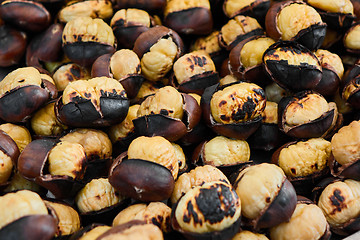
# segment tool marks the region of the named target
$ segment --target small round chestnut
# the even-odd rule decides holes
[[[173,66],[174,75],[171,83],[181,91],[188,93],[196,93],[201,95],[206,87],[213,85],[219,82],[219,77],[216,71],[215,65],[210,56],[205,51],[197,50],[186,54],[177,59]]]
[[[21,153],[26,146],[27,145],[33,140],[29,131],[26,127],[10,123],[5,123],[0,125],[0,130],[4,131],[7,134],[14,140],[20,152]]]
[[[219,35],[219,41],[220,45],[228,50],[230,50],[236,46],[240,42],[250,37],[255,36],[263,35],[264,31],[263,29],[257,21],[257,20],[251,17],[247,16],[239,15],[228,21],[221,29]]]
[[[171,196],[171,202],[174,204],[184,195],[191,189],[194,187],[203,185],[205,183],[216,181],[221,181],[226,183],[230,183],[227,177],[217,168],[211,165],[205,165],[203,166],[198,166],[189,172],[180,175],[176,182],[175,181],[175,186],[173,192]]]
[[[63,95],[57,101],[55,105],[55,112],[59,121],[65,125],[76,127],[100,127],[109,126],[113,124],[121,122],[125,119],[129,106],[129,101],[127,98],[126,92],[121,84],[117,80],[106,77],[99,77],[86,80],[79,80],[68,84],[64,90]]]
[[[78,17],[87,17],[105,19],[110,19],[113,15],[113,11],[112,2],[109,0],[88,0],[84,1],[71,1],[58,12],[58,18],[60,22],[66,23]]]
[[[44,188],[32,181],[26,179],[17,171],[16,170],[11,178],[9,185],[5,188],[3,192],[6,193],[15,192],[21,190],[29,190],[33,192],[35,192],[39,194],[43,194],[44,192]]]
[[[319,60],[314,53],[303,46],[293,41],[280,41],[270,46],[263,54],[263,61],[266,71],[277,84],[284,88],[295,92],[305,90],[309,90],[314,89],[321,80],[322,76],[322,68]]]
[[[115,52],[116,46],[115,37],[112,30],[110,26],[101,19],[97,18],[93,19],[90,17],[79,17],[72,20],[67,23],[64,28],[62,38],[62,44],[64,53],[74,62],[83,66],[89,66],[101,55]]]
[[[349,179],[345,179],[347,180],[333,182],[326,186],[324,190],[322,191],[317,204],[322,210],[327,220],[330,225],[332,231],[337,234],[345,236],[356,232],[360,229],[359,222],[360,210],[359,206],[359,202],[360,182]]]
[[[142,33],[148,30],[155,24],[152,18],[149,13],[143,10],[134,8],[130,8],[126,9],[121,9],[114,14],[111,20],[110,25],[112,28],[115,36],[117,40],[118,46],[122,48],[126,48],[130,49],[134,47],[134,44],[138,36]]]
[[[233,240],[269,240],[266,236],[266,235],[249,231],[247,230],[242,230],[242,231],[236,234],[232,239]]]
[[[272,82],[265,87],[265,94],[267,98],[267,102],[268,101],[279,103],[282,98],[290,95],[290,92],[279,86],[276,82]]]
[[[278,111],[279,127],[284,133],[292,137],[299,138],[307,138],[326,137],[333,129],[338,127],[338,121],[341,121],[335,102],[328,102],[321,94],[311,91],[302,91],[304,92],[299,92],[293,96],[283,98],[279,103]]]
[[[266,15],[265,23],[267,35],[276,40],[295,41],[311,50],[317,50],[321,45],[325,37],[327,24],[322,21],[321,16],[314,8],[302,1],[291,0],[293,1],[279,2],[271,6]]]
[[[164,10],[164,25],[172,29],[181,34],[202,35],[208,34],[212,31],[213,27],[213,21],[212,14],[210,8],[210,0],[194,0],[185,2],[182,0],[168,0]]]
[[[6,67],[14,65],[19,63],[24,54],[26,50],[27,42],[27,36],[25,33],[12,28],[6,25],[0,25],[0,67]]]
[[[163,79],[172,68],[175,61],[183,54],[184,48],[183,42],[179,35],[173,30],[163,26],[156,26],[151,28],[147,31],[139,35],[134,44],[133,51],[138,55],[141,60],[141,69],[142,73],[147,80],[154,81],[158,81]]]
[[[67,85],[71,82],[79,80],[86,80],[91,78],[90,72],[86,68],[79,65],[75,63],[65,63],[56,68],[52,76],[58,91],[63,91]]]
[[[173,208],[172,213],[172,225],[173,229],[181,233],[188,239],[209,239],[210,236],[215,237],[218,239],[230,239],[238,231],[240,222],[241,210],[241,201],[233,188],[230,184],[218,181],[214,181],[206,183],[201,186],[197,186],[189,190],[177,203]]]
[[[270,238],[273,240],[289,240],[293,239],[304,240],[326,240],[330,239],[331,234],[329,225],[321,209],[315,204],[309,200],[304,198],[299,198],[295,210],[288,222],[284,222],[270,229]]]
[[[147,222],[145,223],[153,224],[157,226],[164,232],[170,232],[171,230],[170,222],[171,208],[162,202],[150,202],[149,204],[141,203],[135,204],[128,207],[119,212],[114,219],[112,225],[117,226],[133,220],[139,220]]]
[[[241,201],[241,206],[242,216],[245,217],[244,224],[247,225],[256,230],[263,228],[269,228],[289,220],[296,207],[296,193],[294,188],[287,178],[282,169],[274,164],[262,163],[261,164],[248,166],[242,169],[239,173],[233,185]]]
[[[236,83],[229,86],[218,87],[218,84],[207,88],[202,96],[201,105],[204,119],[206,123],[214,132],[227,137],[239,139],[246,139],[259,127],[262,118],[261,114],[264,110],[266,105],[266,97],[263,89],[255,84],[243,82],[239,83]]]
[[[359,62],[357,62],[351,66],[346,72],[341,83],[340,91],[341,97],[344,101],[352,107],[356,109],[360,109],[359,92],[360,88],[359,83],[360,70],[360,66]]]
[[[359,54],[360,52],[360,45],[358,41],[358,39],[360,35],[360,24],[359,22],[355,22],[351,27],[345,34],[343,40],[344,45],[347,51],[354,54]]]

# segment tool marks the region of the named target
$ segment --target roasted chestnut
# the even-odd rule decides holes
[[[117,9],[135,8],[142,9],[146,11],[153,12],[158,12],[163,10],[165,6],[167,1],[165,0],[152,0],[148,1],[128,0],[115,0],[114,3],[114,8]]]
[[[57,92],[54,84],[43,78],[39,71],[33,67],[25,67],[23,68],[18,68],[7,75],[0,83],[0,118],[7,122],[24,122],[37,110],[52,98],[56,98]]]
[[[15,162],[20,153],[18,148],[15,142],[8,134],[1,130],[0,131],[0,161],[1,161],[0,168],[0,186],[6,183],[12,174],[14,162]]]
[[[137,95],[135,98],[132,102],[136,103],[140,103],[139,104],[144,101],[145,98],[151,95],[155,94],[156,91],[161,88],[164,87],[164,84],[160,82],[156,82],[145,80],[141,85]]]
[[[321,138],[310,138],[312,139],[301,141],[295,141],[287,143],[275,151],[272,157],[272,162],[280,166],[286,174],[287,178],[291,181],[299,195],[305,195],[310,193],[314,187],[314,183],[318,181],[326,175],[329,171],[328,166],[332,147],[330,142]]]
[[[35,32],[39,32],[46,29],[50,24],[51,18],[50,14],[46,8],[40,3],[34,1],[16,0],[7,0],[2,2],[0,6],[0,14],[5,23],[8,23],[26,31]]]
[[[91,73],[92,77],[100,77],[104,76],[113,78],[117,80],[121,83],[130,99],[135,98],[140,88],[144,78],[141,74],[140,60],[137,55],[132,50],[126,49],[122,49],[117,51],[112,55],[108,54],[103,55],[96,60],[92,66],[92,70]]]
[[[293,41],[280,41],[270,46],[264,53],[263,60],[266,70],[270,76],[277,84],[286,89],[297,92],[298,91],[314,89],[320,81],[322,77],[322,67],[316,55],[306,48],[299,44]]]
[[[282,169],[274,164],[262,163],[257,165],[247,166],[239,172],[233,185],[241,201],[241,213],[244,218],[243,223],[254,229],[270,228],[275,226],[290,219],[295,209],[297,199],[295,190],[292,184],[287,179],[285,174]]]
[[[184,195],[191,189],[194,187],[203,185],[205,183],[216,181],[221,181],[229,184],[229,181],[225,175],[217,168],[211,165],[205,165],[203,166],[198,166],[189,172],[183,174],[176,180],[174,189],[171,196],[171,202],[174,204]]]
[[[188,93],[196,93],[202,95],[205,88],[218,83],[219,78],[215,65],[210,56],[205,51],[197,50],[186,54],[177,59],[173,66],[174,75],[171,81],[171,84],[179,89],[180,91]]]
[[[277,3],[271,6],[266,15],[265,23],[267,35],[276,40],[293,40],[311,50],[317,50],[321,45],[325,37],[327,24],[323,22],[319,13],[312,7],[302,1],[288,1]]]
[[[316,240],[320,239],[322,240],[326,240],[330,239],[331,234],[329,225],[321,209],[315,204],[308,199],[299,197],[295,210],[288,222],[284,222],[270,229],[270,236],[272,240],[277,240],[281,239],[286,240],[294,239],[305,240],[313,239]]]
[[[63,94],[57,101],[55,105],[55,112],[59,121],[65,125],[76,127],[103,127],[118,123],[125,119],[129,106],[129,101],[122,85],[115,79],[104,77],[99,77],[88,80],[79,80],[68,84],[64,90]]]
[[[83,66],[89,66],[101,55],[115,52],[116,47],[115,38],[112,30],[110,26],[101,19],[97,18],[93,19],[90,17],[78,17],[68,22],[65,26],[63,32],[62,39],[62,43],[63,49],[68,58],[74,62],[79,64]]]
[[[220,45],[228,50],[230,50],[236,46],[240,42],[250,37],[255,36],[263,35],[264,31],[260,25],[257,20],[251,17],[239,15],[228,21],[221,29],[219,35],[219,41]]]
[[[345,74],[343,80],[341,84],[342,85],[340,93],[343,100],[345,101],[353,107],[357,109],[359,109],[360,108],[359,91],[360,87],[359,84],[360,70],[360,66],[359,62],[356,62]]]
[[[83,228],[82,228],[73,234],[69,239],[70,240],[91,240],[95,239],[102,234],[107,231],[112,227],[101,224],[95,223],[94,223],[92,224],[87,226]]]
[[[26,127],[10,123],[5,123],[0,125],[0,130],[4,131],[7,134],[14,140],[20,152],[21,153],[26,146],[27,145],[33,140],[29,131]]]
[[[339,129],[339,131],[332,136],[331,141],[331,151],[334,158],[330,166],[333,175],[347,178],[351,178],[356,180],[360,180],[359,169],[360,163],[359,158],[360,160],[359,137],[358,138],[359,131],[356,129],[360,128],[360,121],[354,121],[350,123],[350,124]]]
[[[157,226],[164,232],[170,232],[171,230],[170,222],[171,208],[162,202],[152,202],[148,204],[142,203],[135,204],[128,207],[124,209],[120,212],[118,214],[114,219],[112,225],[117,226],[133,220],[139,220],[147,222],[145,223],[153,224]]]
[[[228,18],[232,18],[238,15],[245,15],[250,16],[255,18],[262,24],[264,24],[265,18],[265,16],[270,6],[271,1],[267,0],[255,0],[245,1],[229,0],[225,0],[223,4],[223,10],[226,16],[230,17]]]
[[[239,139],[246,139],[259,127],[262,118],[261,113],[265,110],[266,100],[264,90],[255,84],[242,82],[229,85],[231,86],[218,87],[218,84],[207,88],[202,96],[201,105],[204,119],[206,123],[214,132],[227,137]]]
[[[115,13],[111,20],[110,25],[112,28],[117,41],[119,47],[124,48],[132,49],[137,38],[140,34],[146,31],[155,24],[151,17],[146,11],[140,9],[130,8],[128,9],[121,9]]]
[[[182,0],[168,0],[164,10],[164,25],[172,29],[181,34],[202,35],[208,34],[212,31],[213,25],[213,21],[212,14],[210,8],[210,2],[207,0],[198,0],[185,2]]]
[[[6,25],[0,25],[0,67],[6,67],[14,65],[19,63],[25,52],[27,43],[27,36],[25,33],[12,28]]]
[[[20,175],[18,171],[14,171],[14,173],[11,177],[9,184],[7,186],[3,191],[4,193],[8,193],[17,191],[22,190],[29,190],[33,192],[35,192],[41,195],[44,195],[47,190],[42,187],[34,182],[26,179]]]
[[[302,91],[304,92],[299,92],[293,96],[282,98],[278,106],[278,110],[279,128],[286,134],[292,137],[299,138],[305,138],[328,137],[328,135],[332,133],[332,130],[338,128],[340,124],[341,118],[338,113],[336,104],[333,102],[327,102],[325,98],[318,93],[311,91]]]
[[[147,80],[154,81],[158,81],[164,78],[167,74],[172,68],[174,62],[183,54],[184,48],[183,42],[179,35],[174,31],[166,27],[162,26],[156,26],[139,35],[134,44],[133,51],[138,55],[141,60],[141,69],[142,73]]]
[[[91,78],[90,73],[87,69],[87,68],[81,66],[75,63],[65,63],[57,67],[52,76],[58,91],[63,91],[67,85],[71,82],[79,80],[87,80]]]
[[[266,235],[249,231],[247,230],[243,230],[235,235],[232,239],[233,240],[269,240],[266,236]]]
[[[269,101],[279,103],[282,98],[291,95],[290,92],[281,87],[275,82],[268,84],[265,88],[265,94],[268,102]]]
[[[187,94],[178,92],[174,87],[166,86],[156,91],[154,95],[149,96],[141,103],[137,114],[138,118],[134,119],[133,122],[135,127],[135,131],[138,135],[153,136],[162,136],[171,141],[175,141],[178,140],[193,129],[199,122],[201,117],[201,111],[200,107],[194,98]]]
[[[337,234],[346,236],[355,232],[360,229],[359,222],[360,211],[358,197],[359,199],[360,182],[349,179],[341,181],[338,180],[331,183],[324,188],[320,196],[317,204],[323,212],[330,226],[332,231]]]
[[[109,0],[88,0],[84,1],[74,1],[68,2],[66,6],[61,9],[58,14],[58,18],[60,22],[66,23],[78,17],[88,17],[105,19],[109,19],[113,14],[112,2]]]
[[[173,207],[171,219],[173,229],[183,234],[188,239],[230,239],[235,235],[239,228],[241,212],[241,201],[233,188],[230,184],[219,181],[207,182],[201,186],[197,186],[189,190],[184,196],[180,198],[176,205]]]

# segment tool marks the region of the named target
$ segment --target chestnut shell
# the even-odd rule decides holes
[[[0,26],[0,67],[6,67],[17,64],[19,63],[26,50],[27,41],[27,37],[25,33],[19,31],[9,27],[5,25],[1,25],[3,26]]]
[[[329,162],[330,169],[333,176],[341,178],[348,178],[360,181],[360,173],[359,175],[360,169],[360,160],[357,160],[353,162],[348,164],[342,165],[337,162],[332,154],[331,154]]]

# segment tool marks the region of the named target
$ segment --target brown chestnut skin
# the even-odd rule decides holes
[[[205,0],[200,0],[189,2],[185,4],[182,0],[172,0],[168,1],[164,10],[164,25],[172,29],[181,34],[200,35],[204,35],[208,34],[212,31],[213,25],[213,21],[212,14],[210,10],[210,5],[209,1]]]
[[[276,40],[288,40],[295,41],[299,43],[307,48],[311,50],[317,50],[321,45],[324,39],[326,32],[327,23],[323,23],[319,14],[315,9],[308,5],[304,2],[295,0],[295,1],[278,2],[271,6],[266,15],[265,23],[266,29],[267,34],[272,38]],[[292,34],[288,34],[284,29],[282,33],[279,27],[280,22],[279,17],[282,11],[288,7],[294,7],[293,11],[297,11],[296,8],[303,8],[304,15],[293,13],[287,12],[286,17],[291,19],[284,19],[283,24],[286,24],[286,26],[294,30],[298,27],[298,32]]]
[[[25,33],[12,28],[6,25],[0,25],[0,67],[6,67],[14,65],[19,63],[25,52],[27,43],[27,36]]]
[[[127,153],[125,152],[115,159],[109,173],[109,182],[114,188],[126,196],[145,202],[154,201],[161,201],[169,198],[171,195],[174,188],[175,181],[169,169],[157,163],[139,159],[125,159]],[[142,172],[141,176],[139,176],[138,172]]]
[[[19,149],[15,141],[6,133],[2,130],[0,130],[0,149],[2,157],[1,156],[2,165],[1,163],[0,182],[0,188],[7,186],[9,183],[8,181],[12,173],[13,168],[20,153]]]
[[[10,240],[49,240],[53,239],[57,230],[57,224],[55,218],[50,215],[29,215],[21,218],[3,227],[0,231],[0,238]],[[21,229],[21,231],[18,230]]]
[[[9,0],[7,1],[3,1],[0,6],[0,15],[4,21],[26,31],[35,32],[39,32],[47,28],[50,24],[51,18],[50,14],[44,6],[40,3],[34,1],[14,0]]]
[[[266,71],[276,83],[287,90],[296,92],[304,90],[310,90],[315,88],[322,78],[322,69],[319,60],[311,51],[299,44],[293,41],[279,41],[272,45],[264,52],[263,61]]]
[[[163,10],[165,6],[167,1],[165,0],[152,0],[148,1],[136,0],[115,0],[113,5],[115,9],[119,9],[134,8],[142,9],[146,11],[155,13]]]
[[[343,80],[341,84],[341,92],[342,99],[343,99],[353,107],[357,109],[360,108],[360,100],[359,95],[360,97],[359,86],[359,80],[358,80],[360,73],[360,65],[357,63],[347,70],[343,78]]]

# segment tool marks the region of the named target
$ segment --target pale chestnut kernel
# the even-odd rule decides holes
[[[268,101],[267,100],[266,105],[264,112],[262,114],[263,120],[262,118],[263,123],[274,124],[278,124],[278,104],[275,102]]]
[[[42,79],[42,80],[46,80],[55,85],[55,82],[53,78],[47,74],[40,74],[40,75]]]
[[[325,98],[317,94],[308,94],[306,97],[302,98],[298,101],[295,101],[290,104],[285,112],[285,119],[287,125],[294,126],[304,124],[314,120],[320,117],[330,109],[329,105]]]
[[[307,176],[314,173],[318,172],[322,170],[327,166],[328,162],[331,152],[331,143],[325,139],[319,138],[313,138],[303,142],[303,141],[293,144],[288,147],[282,149],[279,156],[279,165],[284,171],[287,176],[296,177],[303,176]]]
[[[156,84],[157,83],[151,81],[145,80],[141,85],[141,86],[139,90],[135,99],[138,100],[142,100],[151,95],[155,94],[155,93],[158,89],[162,87],[160,84],[160,86]]]
[[[95,42],[112,46],[114,46],[115,42],[115,37],[112,30],[110,26],[101,19],[97,18],[93,19],[90,17],[77,17],[66,24],[63,31],[62,40],[63,44],[73,43],[78,42]]]
[[[110,63],[110,67],[111,71],[113,74],[115,79],[119,80],[123,78],[132,74],[139,74],[141,73],[140,64],[140,60],[135,52],[131,50],[127,49],[122,49],[117,51],[111,56]]]
[[[33,140],[29,131],[26,127],[10,123],[0,124],[0,130],[2,130],[6,133],[14,140],[18,147],[20,152],[22,152],[25,147]]]
[[[0,80],[0,97],[7,92],[8,92],[12,89],[23,86],[30,85],[40,86],[42,82],[40,73],[36,68],[32,67],[22,67],[24,68],[19,68],[11,72],[7,75],[5,77],[1,82]]]
[[[85,213],[97,211],[110,207],[115,205],[124,199],[124,197],[120,196],[115,190],[109,182],[108,179],[102,178],[94,179],[90,182],[86,184],[84,188],[80,190],[75,199],[76,204],[80,212],[81,213]]]
[[[190,51],[192,51],[203,50],[209,54],[221,51],[221,47],[220,47],[218,39],[219,31],[216,30],[204,37],[200,37],[196,39],[196,40],[190,47]]]
[[[261,29],[260,25],[255,18],[250,17],[241,15],[239,15],[228,21],[221,29],[222,38],[224,42],[228,45],[230,45],[238,36],[243,35],[256,29]]]
[[[256,233],[251,232],[247,230],[244,230],[239,233],[238,233],[231,239],[234,240],[269,240],[264,234]]]
[[[217,136],[212,139],[205,144],[204,151],[204,157],[205,163],[210,165],[219,166],[235,164],[241,163],[248,162],[250,158],[250,148],[247,142],[243,140],[232,139],[222,136]]]
[[[89,71],[85,68],[81,66],[74,63],[68,63],[58,68],[53,75],[53,79],[58,90],[59,91],[63,91],[69,83],[74,81],[81,80],[86,80],[91,78]]]
[[[3,184],[8,181],[9,178],[11,174],[13,169],[13,165],[12,160],[9,156],[2,151],[0,151],[0,185]]]
[[[356,161],[360,159],[360,121],[353,121],[348,125],[343,127],[335,134],[333,136],[331,140],[331,147],[332,153],[336,161],[342,165],[345,165]]]
[[[164,166],[170,170],[175,180],[178,174],[179,168],[178,160],[176,155],[175,150],[171,143],[163,137],[158,136],[152,137],[148,137],[142,136],[133,140],[130,144],[128,150],[128,159],[141,159],[157,163]]]
[[[174,148],[176,157],[178,161],[179,166],[179,170],[181,170],[185,168],[186,166],[186,157],[183,150],[180,145],[179,145],[175,143],[171,143]]]
[[[288,240],[292,239],[305,240],[314,240],[321,239],[325,232],[327,227],[327,222],[325,217],[321,209],[317,205],[313,204],[297,203],[295,210],[290,219],[289,222],[285,222],[280,224],[275,227],[271,228],[270,235],[272,240]]]
[[[244,67],[246,68],[251,67],[262,64],[262,57],[264,53],[269,47],[271,45],[275,43],[276,42],[272,39],[267,37],[260,37],[262,38],[255,39],[248,42],[244,45],[240,52],[240,60]]]
[[[25,179],[22,175],[17,172],[15,172],[11,179],[10,183],[4,191],[5,193],[18,191],[19,190],[29,190],[33,192],[40,192],[42,189],[39,185],[32,181]]]
[[[326,50],[318,49],[315,53],[320,62],[323,67],[327,67],[329,66],[332,71],[333,69],[338,76],[340,80],[341,79],[342,79],[344,72],[344,67],[341,58],[336,54],[330,52]]]
[[[2,214],[0,214],[0,229],[6,225],[22,217],[29,215],[43,214],[47,215],[48,211],[43,201],[37,193],[27,190],[23,190],[13,193],[8,193],[0,197],[0,205],[2,208]]]
[[[187,10],[191,8],[203,8],[210,9],[210,4],[209,0],[185,0],[187,1],[179,0],[168,0],[164,11],[164,16],[166,16],[170,13],[182,11]]]
[[[139,104],[135,104],[135,105],[130,106],[126,117],[121,123],[111,126],[108,132],[112,143],[114,143],[119,140],[128,136],[134,129],[133,119],[137,118],[137,113],[140,106]]]
[[[145,99],[141,104],[137,114],[139,117],[147,115],[156,114],[164,114],[168,116],[173,118],[182,119],[184,113],[183,108],[183,100],[182,96],[175,88],[170,86],[168,86],[161,88],[155,92],[155,95],[150,96]]]
[[[92,240],[96,239],[105,232],[112,228],[109,226],[98,226],[94,228],[87,232],[78,239],[81,240]]]
[[[57,144],[50,150],[48,159],[49,165],[49,173],[52,175],[65,175],[71,177],[75,179],[79,178],[80,173],[83,171],[83,166],[86,159],[85,150],[81,145],[77,143],[73,143],[65,141],[62,141]]]
[[[215,72],[216,70],[214,63],[211,58],[206,52],[202,50],[198,50],[184,55],[177,60],[174,64],[173,68],[176,79],[179,85],[187,81],[191,81],[191,77],[202,74],[206,72]]]
[[[349,0],[307,0],[308,3],[312,6],[319,9],[330,12],[336,13],[353,14],[353,5],[351,1]]]
[[[222,86],[233,83],[238,82],[240,81],[233,75],[226,75],[225,77],[221,78],[219,82],[220,84],[220,86]]]
[[[140,25],[148,27],[150,27],[151,21],[150,23],[150,18],[149,14],[145,11],[140,9],[128,8],[130,9],[121,9],[115,13],[112,19],[111,18],[110,26],[113,27],[117,24],[117,22],[122,20],[123,21],[123,25],[131,24],[135,25]]]
[[[350,49],[359,50],[360,48],[360,24],[356,25],[348,31],[344,38],[344,45],[345,47]]]
[[[225,124],[232,123],[237,123],[247,121],[255,118],[261,115],[265,108],[266,103],[265,94],[262,88],[255,84],[243,82],[236,84],[232,85],[214,93],[211,99],[210,105],[211,113],[213,117],[216,122]]]
[[[159,227],[158,227],[153,224],[143,224],[139,225],[134,225],[129,228],[127,228],[124,230],[100,238],[100,240],[115,240],[119,239],[124,240],[132,240],[136,239],[149,240],[163,240],[163,234]]]
[[[318,205],[322,210],[327,220],[331,227],[335,227],[340,226],[352,219],[357,218],[360,214],[360,182],[354,180],[348,179],[343,182],[340,181],[329,184],[323,191],[320,196],[318,203]]]
[[[175,59],[178,52],[178,47],[173,41],[171,37],[166,39],[161,39],[150,48],[149,52],[144,54],[141,60],[141,67],[142,73],[145,77],[147,79],[151,81],[156,81],[160,80],[165,77],[166,74],[172,69],[173,63]]]
[[[281,10],[277,18],[277,26],[280,32],[282,40],[290,40],[297,35],[300,31],[318,23],[323,23],[320,14],[312,7],[308,5],[304,4],[293,3],[286,7]]]
[[[255,219],[261,214],[262,210],[266,209],[272,202],[275,198],[280,190],[284,181],[286,177],[282,169],[274,164],[262,163],[262,164],[250,166],[241,171],[237,179],[238,180],[240,179],[236,188],[236,192],[241,200],[242,215],[250,219]]]
[[[199,166],[189,172],[180,175],[178,179],[175,183],[174,189],[171,198],[171,202],[174,204],[187,192],[191,189],[196,186],[200,186],[205,183],[215,181],[220,181],[224,182],[229,183],[229,181],[225,175],[217,168],[211,165],[205,165],[203,166]]]
[[[240,0],[242,1],[234,0],[226,0],[224,3],[225,14],[228,16],[232,17],[233,16],[240,10],[246,7],[251,5],[251,4],[256,2],[260,0]]]

